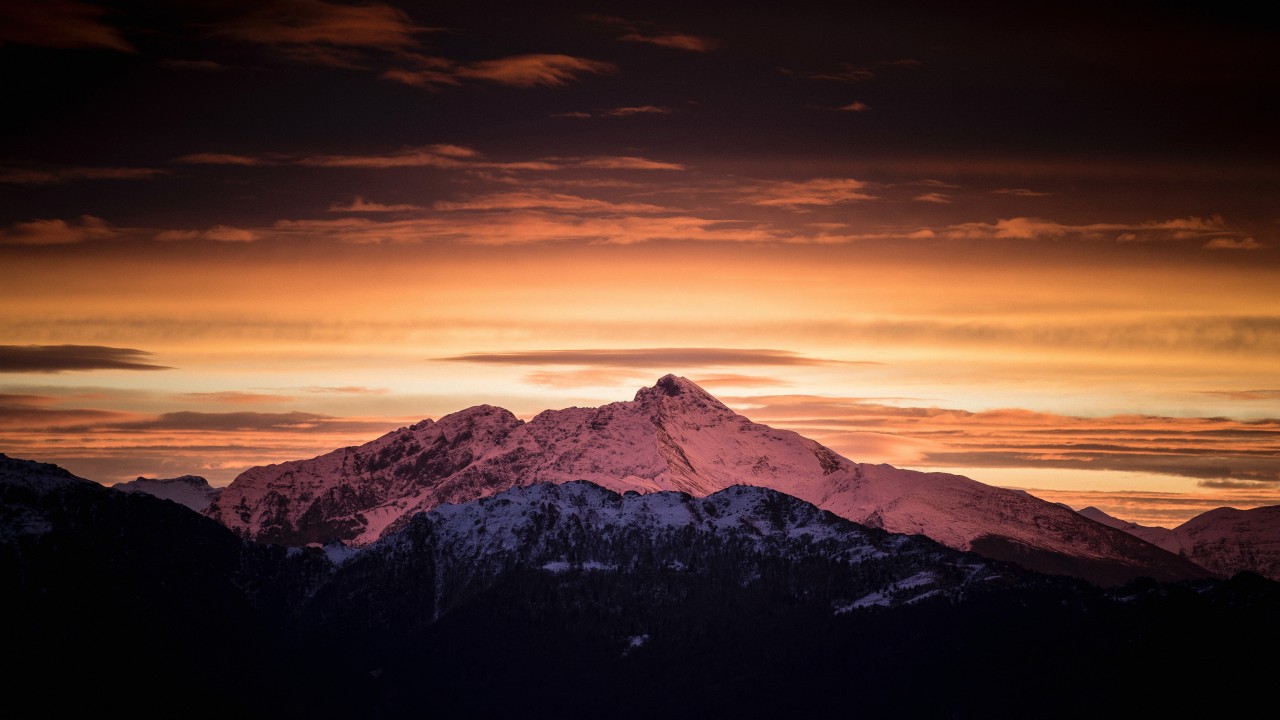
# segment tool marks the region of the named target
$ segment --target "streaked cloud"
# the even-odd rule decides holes
[[[466,81],[480,81],[522,88],[561,86],[587,75],[602,75],[614,73],[618,68],[611,63],[556,53],[537,53],[470,62],[458,62],[441,57],[413,56],[411,64],[386,70],[381,75],[386,79],[417,87],[430,88],[459,85]]]
[[[1280,389],[1262,389],[1258,390],[1226,390],[1198,391],[1202,394],[1210,395],[1234,400],[1253,401],[1259,401],[1280,400]]]
[[[939,192],[929,192],[920,194],[912,198],[913,201],[937,204],[951,204],[950,196]]]
[[[167,171],[156,168],[134,167],[75,167],[53,168],[25,168],[8,167],[0,169],[0,183],[19,185],[43,185],[67,183],[82,180],[144,180],[167,174]]]
[[[1019,197],[1048,197],[1056,195],[1057,193],[1038,191],[1025,188],[1003,188],[992,191],[995,194],[1009,195]]]
[[[835,108],[837,111],[860,113],[871,109],[868,105],[862,102],[855,101],[839,107]]]
[[[915,68],[924,65],[921,61],[910,59],[900,59],[898,60],[884,60],[861,64],[849,63],[843,63],[830,70],[809,73],[804,76],[814,80],[830,81],[851,84],[863,83],[875,79],[886,70],[895,69]],[[787,74],[797,74],[792,71]]]
[[[1204,249],[1213,250],[1259,250],[1268,246],[1258,242],[1252,237],[1235,238],[1233,237],[1220,237],[1211,239],[1203,246]]]
[[[833,361],[809,357],[794,352],[768,349],[691,348],[637,348],[633,349],[594,349],[475,353],[439,358],[443,361],[511,365],[574,365],[603,367],[662,368],[752,365],[767,366],[809,366],[829,364]]]
[[[1150,473],[1191,478],[1204,483],[1245,482],[1280,488],[1280,419],[1244,421],[1221,418],[1195,418],[1125,415],[1102,417],[1078,417],[1013,408],[977,412],[935,407],[894,406],[863,399],[781,395],[741,399],[752,406],[745,413],[757,421],[806,433],[855,459],[867,453],[861,445],[869,435],[877,438],[876,453],[901,442],[893,461],[917,467],[954,468],[1043,468]]]
[[[612,202],[566,194],[540,191],[501,193],[477,196],[465,200],[445,201],[436,202],[432,208],[441,211],[545,210],[575,213],[650,213],[665,212],[670,209],[650,204],[625,202]]]
[[[284,395],[260,393],[250,393],[234,391],[222,391],[218,392],[206,392],[184,393],[177,397],[181,400],[203,403],[228,404],[254,404],[291,402],[294,398]]]
[[[275,46],[294,46],[319,45],[390,49],[411,47],[417,44],[419,35],[436,30],[416,24],[405,11],[382,3],[351,5],[325,2],[321,0],[270,0],[254,4],[251,10],[222,24],[217,30],[218,34],[252,43]]]
[[[361,196],[357,196],[347,203],[334,203],[328,208],[328,212],[367,213],[402,212],[417,211],[424,210],[422,206],[407,204],[385,204],[366,201]]]
[[[994,223],[976,222],[952,225],[939,232],[946,237],[969,239],[1049,239],[1070,236],[1128,242],[1181,240],[1212,237],[1216,240],[1225,240],[1238,234],[1228,227],[1221,216],[1204,218],[1191,216],[1161,221],[1148,221],[1133,223],[1097,223],[1073,225],[1040,218],[1018,217],[998,220]]]
[[[69,371],[114,370],[166,370],[171,368],[150,363],[148,359],[151,353],[136,349],[89,345],[0,345],[0,372],[15,373],[55,373]]]
[[[682,164],[635,156],[619,156],[605,155],[578,157],[550,157],[531,160],[500,161],[490,160],[474,149],[454,144],[433,144],[401,148],[390,152],[364,154],[308,154],[293,155],[274,153],[255,156],[221,153],[198,153],[181,156],[176,161],[189,164],[244,166],[279,165],[325,168],[386,169],[409,168],[425,168],[509,172],[548,172],[573,169],[630,170],[650,170],[669,171],[687,169]]]
[[[69,222],[61,219],[42,219],[16,223],[9,228],[0,231],[0,245],[57,245],[81,243],[90,241],[110,239],[118,236],[119,232],[101,218],[83,214],[78,221]]]
[[[632,32],[620,37],[620,41],[644,43],[667,48],[696,52],[709,52],[718,46],[717,42],[709,38],[697,36],[685,33],[669,32],[650,34]]]
[[[792,208],[845,204],[877,199],[866,192],[867,183],[852,178],[817,178],[804,181],[783,181],[760,184],[746,188],[742,201],[753,205]]]
[[[650,105],[639,105],[637,106],[625,106],[587,112],[577,111],[553,114],[553,117],[562,117],[582,119],[616,117],[630,117],[640,115],[670,115],[675,111],[670,107]]]
[[[111,13],[107,9],[75,0],[40,0],[36,2],[7,2],[0,5],[0,45],[11,43],[53,48],[100,48],[132,53],[137,51],[119,31],[103,19]]]
[[[182,241],[205,240],[231,243],[252,242],[260,238],[255,232],[247,229],[224,225],[219,225],[212,228],[200,231],[192,230],[167,230],[156,233],[155,239],[161,241]]]

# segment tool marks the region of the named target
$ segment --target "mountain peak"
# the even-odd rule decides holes
[[[651,387],[641,389],[636,393],[635,402],[641,403],[647,400],[661,400],[665,398],[679,398],[685,401],[692,401],[696,404],[711,404],[717,407],[727,409],[717,398],[689,379],[673,374],[667,374],[662,377]]]

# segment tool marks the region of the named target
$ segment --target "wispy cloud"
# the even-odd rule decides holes
[[[1192,216],[1161,221],[1148,221],[1133,223],[1099,223],[1076,225],[1037,218],[1019,217],[998,220],[993,223],[978,222],[953,225],[941,230],[939,234],[947,237],[967,239],[1049,239],[1069,236],[1129,242],[1181,240],[1211,237],[1223,240],[1239,235],[1228,227],[1220,216],[1204,218]]]
[[[810,366],[831,364],[833,361],[805,356],[796,352],[768,349],[696,348],[637,348],[633,349],[593,349],[474,353],[438,358],[443,361],[511,365],[556,365],[625,368],[663,368],[752,365],[767,366]]]
[[[921,61],[910,59],[900,59],[898,60],[883,60],[860,64],[852,63],[842,63],[833,69],[805,74],[809,79],[854,84],[867,82],[875,79],[886,70],[895,69],[915,68],[924,65]]]
[[[223,391],[221,392],[208,392],[186,393],[178,396],[180,400],[204,403],[227,404],[249,404],[280,403],[292,401],[291,397],[283,395],[259,393],[249,393],[233,391]]]
[[[754,185],[746,189],[742,201],[753,205],[792,208],[801,208],[805,206],[816,206],[835,205],[872,200],[876,198],[866,192],[867,183],[849,178],[816,178],[804,181],[783,181]]]
[[[611,63],[561,54],[543,53],[513,56],[473,62],[459,62],[440,57],[414,56],[410,64],[386,70],[381,75],[386,79],[417,87],[434,88],[461,84],[465,81],[473,80],[524,88],[561,86],[587,75],[600,75],[613,73],[618,69]]]
[[[162,241],[179,241],[208,240],[217,242],[238,243],[252,242],[260,238],[255,232],[247,229],[224,225],[219,225],[206,230],[168,230],[157,233],[154,239]]]
[[[868,105],[862,102],[856,101],[834,108],[839,111],[859,113],[864,112],[870,109]]]
[[[982,468],[1057,468],[1149,473],[1187,477],[1208,483],[1224,481],[1268,484],[1280,489],[1280,419],[1240,421],[1223,418],[1191,418],[1127,415],[1094,418],[1069,416],[1014,408],[975,412],[948,408],[891,406],[862,399],[780,395],[744,399],[754,405],[748,413],[753,419],[807,434],[856,459],[867,451],[859,444],[874,435],[876,453],[890,446],[899,454],[890,461],[921,467]]]
[[[488,194],[463,200],[438,202],[433,205],[434,210],[446,211],[533,210],[537,209],[576,213],[644,213],[667,212],[667,208],[649,204],[624,202],[620,203],[565,194],[539,191]]]
[[[939,192],[929,192],[920,194],[912,198],[913,201],[940,204],[951,204],[950,196]]]
[[[1026,188],[1005,188],[992,191],[996,194],[1010,195],[1020,197],[1047,197],[1056,195],[1056,193],[1031,190]]]
[[[406,212],[423,210],[423,207],[410,204],[386,204],[365,201],[362,197],[358,196],[346,203],[334,203],[328,208],[328,212],[367,213]]]
[[[382,3],[348,5],[312,0],[269,0],[254,4],[251,10],[222,24],[217,30],[218,34],[256,44],[285,47],[314,45],[390,49],[411,47],[417,44],[419,35],[437,30],[416,24],[405,11]]]
[[[52,168],[28,168],[6,167],[0,169],[0,183],[20,185],[37,185],[60,184],[83,180],[137,180],[150,179],[166,174],[165,170],[156,168],[134,167],[74,167]]]
[[[644,43],[662,47],[693,52],[709,52],[718,46],[718,42],[709,38],[684,33],[672,32],[646,33],[632,32],[619,37],[620,41]]]
[[[1268,246],[1258,242],[1253,237],[1244,237],[1240,238],[1230,237],[1218,237],[1210,240],[1204,244],[1203,248],[1210,250],[1259,250]]]
[[[110,239],[119,235],[118,231],[114,229],[103,219],[85,214],[77,221],[70,222],[60,219],[47,220],[43,219],[17,223],[4,230],[0,230],[0,244],[19,245],[50,245],[73,244],[97,240]]]
[[[148,359],[151,353],[137,349],[84,345],[0,345],[0,372],[13,373],[56,373],[70,371],[113,370],[166,370],[171,368],[150,363]]]
[[[619,117],[629,117],[641,115],[670,115],[675,111],[670,107],[650,105],[639,105],[637,106],[625,106],[587,112],[577,111],[553,114],[553,117],[561,117],[581,119]]]
[[[1217,396],[1233,400],[1256,401],[1261,401],[1280,400],[1280,389],[1261,389],[1257,390],[1224,390],[1198,391],[1202,394]]]
[[[107,9],[75,0],[41,0],[37,2],[7,2],[0,5],[0,44],[12,43],[54,48],[100,48],[132,53],[137,51],[117,30],[102,19],[110,13]]]
[[[216,153],[198,153],[181,156],[176,161],[189,164],[244,166],[279,165],[326,168],[388,169],[406,168],[432,168],[479,171],[519,172],[548,172],[573,169],[648,170],[670,171],[687,169],[682,164],[635,156],[550,157],[532,160],[500,161],[490,160],[474,149],[456,144],[434,144],[401,148],[390,152],[367,154],[296,154],[270,153],[259,155]]]

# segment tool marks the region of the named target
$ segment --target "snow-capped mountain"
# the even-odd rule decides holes
[[[1269,506],[1246,510],[1222,507],[1203,513],[1173,529],[1144,526],[1118,519],[1092,507],[1078,511],[1081,515],[1132,534],[1172,553],[1180,555],[1217,574],[1228,577],[1242,571],[1254,572],[1280,582],[1280,506]]]
[[[1145,575],[1167,580],[1204,575],[1202,569],[1121,532],[1086,520],[1070,510],[1021,493],[998,489],[961,476],[855,463],[798,434],[758,424],[736,413],[689,380],[667,375],[631,400],[595,407],[545,411],[526,423],[502,408],[483,405],[397,430],[365,445],[337,450],[313,459],[252,468],[235,479],[206,513],[244,536],[273,543],[300,545],[337,539],[362,547],[403,526],[413,515],[445,503],[460,503],[489,496],[515,486],[587,480],[619,492],[676,490],[700,497],[737,484],[774,488],[853,521],[897,533],[923,534],[949,547],[1016,561],[1030,568],[1076,575],[1111,584]]]
[[[184,475],[179,477],[166,479],[156,479],[140,477],[133,481],[115,484],[111,486],[115,490],[132,493],[141,493],[176,502],[202,514],[218,496],[222,490],[210,486],[204,477],[189,475]]]

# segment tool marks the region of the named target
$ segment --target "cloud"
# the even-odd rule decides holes
[[[475,353],[439,358],[440,361],[511,365],[572,365],[617,368],[664,368],[755,365],[770,366],[814,366],[831,364],[831,361],[803,356],[795,352],[767,349],[691,348],[638,348],[634,349],[594,349]]]
[[[588,112],[579,111],[553,114],[552,117],[562,117],[582,119],[609,117],[629,117],[639,115],[669,115],[675,111],[670,107],[649,105],[641,105],[639,106],[626,106]]]
[[[940,204],[951,204],[950,196],[937,192],[928,192],[912,197],[913,201]]]
[[[1205,243],[1203,249],[1216,250],[1256,250],[1265,248],[1266,246],[1257,242],[1253,237],[1235,238],[1221,237],[1219,238],[1214,238]]]
[[[842,63],[833,70],[811,73],[806,76],[810,79],[855,84],[867,82],[877,78],[884,69],[899,69],[920,67],[924,63],[909,58],[889,61],[879,61],[863,64]]]
[[[995,189],[992,193],[1010,195],[1020,197],[1046,197],[1055,195],[1057,193],[1036,191],[1024,188]]]
[[[1225,418],[1196,418],[1126,415],[1103,417],[1077,417],[1013,408],[976,412],[946,408],[884,405],[867,399],[777,395],[746,399],[754,405],[747,413],[755,420],[809,435],[858,461],[883,461],[879,456],[866,457],[862,444],[870,432],[879,438],[878,452],[897,452],[890,461],[925,468],[1055,468],[1144,473],[1186,477],[1208,482],[1265,483],[1280,490],[1280,419],[1242,421]]]
[[[671,32],[648,34],[636,32],[631,32],[619,38],[619,41],[644,43],[662,47],[683,50],[693,52],[709,52],[719,46],[717,42],[709,38],[697,36],[685,33]]]
[[[466,63],[453,61],[442,57],[414,56],[412,65],[385,70],[381,75],[386,79],[417,87],[430,88],[460,84],[467,80],[475,80],[522,88],[562,86],[585,75],[611,74],[618,69],[610,63],[560,54],[543,53],[512,56]]]
[[[1088,239],[1107,239],[1122,242],[1165,242],[1175,240],[1197,239],[1209,236],[1226,236],[1234,234],[1219,215],[1206,218],[1192,216],[1160,221],[1148,221],[1136,223],[1100,223],[1074,225],[1038,218],[1019,217],[998,220],[994,223],[975,222],[952,225],[940,231],[943,236],[960,239],[1047,239],[1073,236]]]
[[[243,166],[257,166],[274,164],[270,159],[233,154],[221,153],[195,153],[182,156],[174,159],[178,162],[190,164],[224,165]]]
[[[1200,391],[1201,394],[1213,395],[1230,399],[1235,400],[1255,401],[1256,400],[1280,400],[1280,389],[1265,389],[1263,390],[1228,390]]]
[[[173,230],[161,231],[155,235],[155,240],[166,241],[179,241],[208,240],[218,242],[252,242],[258,239],[258,235],[254,231],[225,225],[219,225],[204,231],[182,230]]]
[[[136,52],[135,48],[114,28],[102,21],[103,17],[109,14],[109,10],[75,0],[40,0],[36,2],[9,2],[0,4],[0,45],[12,43],[54,48],[102,48],[131,53]]]
[[[361,196],[356,196],[353,200],[345,204],[335,203],[328,208],[328,212],[380,213],[387,212],[399,212],[418,211],[424,209],[420,206],[408,204],[397,204],[389,205],[373,202],[367,202]]]
[[[223,392],[211,392],[187,393],[177,396],[182,400],[198,402],[225,404],[244,404],[277,403],[293,401],[293,397],[275,394],[249,393],[230,391]]]
[[[99,346],[71,345],[0,345],[0,372],[17,373],[55,373],[67,371],[114,370],[164,370],[170,368],[145,362],[150,353],[136,349]]]
[[[346,5],[313,0],[270,0],[254,4],[253,10],[219,26],[218,34],[251,43],[273,46],[295,46],[318,45],[389,49],[405,48],[416,45],[418,35],[437,30],[415,24],[406,11],[381,3]]]
[[[868,184],[858,180],[847,178],[816,178],[811,180],[796,182],[782,181],[757,185],[748,188],[742,201],[753,205],[792,208],[833,205],[873,200],[875,197],[864,192]]]
[[[309,386],[301,389],[305,392],[317,394],[336,394],[359,395],[385,395],[389,393],[389,390],[385,388],[373,388],[362,386],[340,386],[336,387],[320,386]]]
[[[35,185],[58,184],[81,180],[128,180],[151,179],[160,175],[167,174],[165,170],[154,168],[128,167],[74,167],[47,169],[11,168],[0,168],[0,183],[20,185]]]
[[[525,210],[536,209],[575,213],[645,213],[666,212],[666,208],[649,204],[637,203],[618,203],[566,194],[540,191],[489,194],[462,201],[442,201],[434,204],[433,208],[440,211],[470,211]]]
[[[664,240],[706,242],[775,242],[785,239],[766,227],[753,224],[730,222],[687,216],[654,217],[638,215],[607,217],[513,210],[490,214],[434,216],[382,222],[359,217],[330,220],[283,220],[262,231],[275,237],[294,237],[360,244],[418,244],[426,242],[457,242],[481,245],[510,245],[571,241],[612,244],[631,244]]]
[[[289,165],[307,167],[373,169],[428,168],[510,172],[548,172],[572,169],[647,170],[685,170],[685,165],[636,156],[615,156],[557,157],[520,161],[490,161],[472,148],[454,144],[432,144],[407,147],[389,152],[370,154],[332,154],[292,155],[273,153],[257,156],[217,153],[199,153],[182,156],[177,161],[192,164],[251,166],[266,165]]]
[[[23,245],[51,245],[72,244],[117,237],[119,232],[110,227],[104,219],[84,214],[77,223],[69,223],[61,219],[47,220],[38,220],[16,223],[8,229],[0,230],[0,244]]]
[[[678,163],[651,160],[646,158],[633,156],[596,156],[578,160],[569,163],[570,167],[580,168],[626,170],[683,170],[687,167]]]
[[[864,103],[855,101],[840,107],[834,108],[839,111],[860,113],[870,109],[869,106]]]

